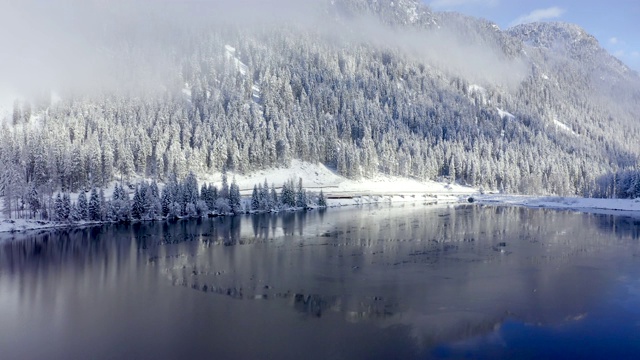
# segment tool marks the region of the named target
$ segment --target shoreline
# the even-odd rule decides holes
[[[470,194],[440,194],[436,196],[429,196],[416,194],[398,195],[377,195],[371,194],[357,195],[347,198],[328,198],[326,210],[352,206],[405,204],[410,203],[418,203],[424,206],[445,205],[458,205],[469,204],[489,206],[517,206],[535,209],[564,210],[584,213],[634,217],[640,217],[640,199],[608,199],[550,196],[509,195],[497,194],[491,194],[485,195],[469,193]],[[53,221],[18,219],[1,219],[0,224],[0,243],[8,239],[1,239],[14,235],[24,235],[31,232],[38,233],[53,231],[63,229],[78,229],[88,227],[115,224],[120,223],[106,221],[94,222],[86,221],[75,223],[62,223]],[[249,212],[238,214],[210,214],[199,218],[206,218],[262,214],[266,212]],[[289,209],[276,211],[272,213],[308,211],[319,210],[318,206],[305,209]],[[138,220],[129,222],[130,224],[150,222],[161,222],[172,221],[169,219],[151,219],[147,220]],[[183,217],[175,221],[197,219]],[[474,202],[468,202],[471,197]]]

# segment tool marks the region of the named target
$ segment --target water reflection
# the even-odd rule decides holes
[[[365,335],[371,327],[383,332],[391,331],[415,354],[429,354],[442,343],[452,343],[494,334],[513,318],[521,323],[554,326],[593,319],[624,276],[631,278],[638,273],[638,221],[632,218],[513,207],[462,206],[438,208],[406,205],[246,216],[187,221],[108,226],[37,234],[0,244],[0,304],[4,303],[5,325],[0,325],[0,335],[21,319],[10,311],[31,311],[34,307],[51,308],[40,311],[58,314],[56,325],[64,327],[66,313],[78,310],[70,306],[95,297],[86,292],[109,292],[97,305],[120,304],[125,290],[127,300],[152,297],[161,307],[176,297],[210,311],[226,299],[232,300],[217,317],[245,318],[240,324],[262,323],[268,318],[288,318],[281,311],[322,322],[298,326],[355,326]],[[198,310],[172,302],[183,314]],[[397,346],[381,340],[381,344],[397,350]],[[154,309],[147,316],[161,316]],[[46,299],[58,299],[48,305]]]

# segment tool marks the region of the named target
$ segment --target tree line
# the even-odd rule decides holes
[[[11,213],[13,217],[70,222],[90,221],[95,222],[123,222],[216,216],[260,212],[275,212],[285,210],[304,210],[314,207],[326,207],[327,203],[323,191],[318,194],[307,192],[300,178],[296,187],[292,179],[284,183],[278,192],[274,184],[269,187],[266,178],[264,184],[257,184],[254,188],[251,198],[243,198],[234,178],[230,184],[224,172],[220,188],[213,184],[203,184],[199,188],[195,174],[191,173],[180,182],[174,176],[161,190],[156,181],[149,182],[143,181],[130,185],[116,183],[111,199],[106,198],[103,189],[93,188],[89,191],[80,191],[76,201],[72,202],[70,192],[60,192],[46,200],[34,193],[30,193],[30,197],[18,203]]]

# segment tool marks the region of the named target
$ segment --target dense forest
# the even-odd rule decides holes
[[[426,180],[443,180],[512,193],[614,196],[630,193],[612,182],[617,171],[633,171],[638,165],[640,126],[640,81],[638,75],[604,51],[593,37],[577,26],[565,24],[528,24],[502,31],[490,22],[453,13],[434,13],[418,1],[379,2],[366,0],[317,1],[311,9],[321,14],[324,26],[309,26],[300,21],[259,22],[249,25],[221,20],[195,24],[181,23],[163,31],[165,37],[150,39],[132,32],[126,40],[107,42],[111,57],[109,82],[88,90],[71,87],[44,90],[31,97],[14,101],[13,111],[0,123],[0,193],[7,203],[27,205],[34,192],[43,202],[63,193],[102,188],[116,180],[144,177],[163,183],[185,180],[190,173],[198,175],[227,171],[246,173],[261,169],[288,166],[292,159],[325,164],[347,178],[370,177],[380,173]]]

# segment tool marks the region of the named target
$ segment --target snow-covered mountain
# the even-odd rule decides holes
[[[452,13],[436,13],[417,0],[320,0],[309,6],[293,5],[271,13],[262,5],[259,13],[242,17],[244,9],[215,7],[215,17],[201,22],[185,8],[179,8],[184,20],[171,19],[169,28],[160,21],[132,21],[124,34],[116,22],[103,21],[97,39],[99,54],[109,54],[99,69],[106,72],[88,87],[74,87],[77,82],[61,85],[57,102],[32,101],[30,113],[38,114],[38,126],[26,126],[31,116],[5,116],[0,137],[0,163],[5,170],[2,182],[74,189],[136,174],[161,177],[185,176],[190,170],[203,175],[226,168],[245,173],[259,169],[288,166],[293,159],[322,163],[351,178],[368,177],[378,173],[422,179],[450,179],[462,183],[514,192],[572,194],[589,194],[598,191],[597,179],[613,171],[637,166],[639,153],[640,76],[605,51],[593,37],[574,24],[534,23],[503,30],[489,21]],[[161,22],[163,36],[150,35]],[[197,12],[205,12],[203,1]]]

